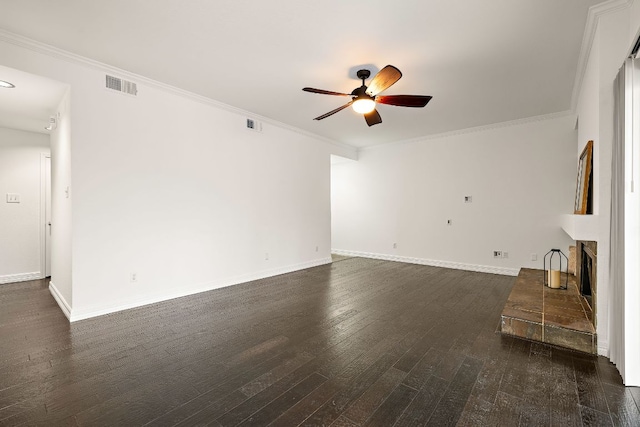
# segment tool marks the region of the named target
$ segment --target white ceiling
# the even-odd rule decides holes
[[[78,0],[24,0],[4,3],[0,20],[0,28],[136,73],[355,147],[378,144],[569,110],[588,8],[601,0],[409,0],[395,2],[377,0],[271,1],[230,0],[147,0],[112,0],[105,2]],[[383,94],[408,94],[433,95],[433,99],[423,110],[382,105],[378,106],[384,123],[369,128],[350,108],[319,122],[312,119],[345,103],[348,98],[311,94],[300,90],[306,86],[348,93],[359,85],[354,71],[368,63],[377,70],[390,63],[402,70],[404,77]]]
[[[6,67],[0,65],[0,79],[14,84],[15,88],[0,88],[0,127],[10,128],[41,133],[48,133],[44,128],[49,124],[50,117],[55,114],[57,108],[67,88],[64,84],[45,78]]]

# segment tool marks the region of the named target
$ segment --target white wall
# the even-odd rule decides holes
[[[141,87],[138,98],[109,93],[96,85],[83,91],[91,94],[91,106],[84,107],[85,99],[75,99],[72,87],[73,132],[92,134],[92,115],[110,124],[80,143],[74,135],[72,149],[73,177],[74,231],[73,250],[74,310],[99,312],[107,293],[111,304],[121,306],[132,303],[163,299],[168,295],[199,291],[326,262],[330,260],[329,153],[322,144],[296,134],[265,124],[261,134],[245,129],[245,117],[147,87]],[[137,273],[137,284],[130,283],[131,273]]]
[[[515,124],[511,123],[461,134],[377,147],[361,151],[359,161],[336,164],[332,169],[332,246],[337,252],[357,254],[458,268],[515,275],[520,267],[542,268],[543,255],[552,248],[559,248],[568,254],[568,246],[573,243],[560,227],[558,216],[572,211],[576,168],[575,148],[576,144],[575,115],[561,115],[550,118]],[[508,251],[507,259],[493,259],[493,250]],[[463,202],[466,195],[472,196],[472,203]],[[539,259],[533,262],[530,256],[535,253]]]
[[[594,140],[594,157],[593,161],[594,183],[594,214],[598,214],[598,303],[597,322],[598,344],[600,354],[609,356],[609,312],[611,308],[609,274],[609,262],[611,183],[611,157],[614,128],[613,118],[614,80],[638,35],[640,30],[640,1],[630,2],[627,6],[599,16],[596,32],[592,42],[585,76],[577,103],[577,112],[579,116],[579,154],[588,140]]]
[[[68,90],[57,108],[57,128],[50,133],[52,156],[51,198],[52,203],[51,228],[52,239],[51,256],[51,280],[50,287],[54,296],[67,316],[70,317],[73,300],[72,284],[72,194],[70,190],[71,180],[71,124],[70,95]]]
[[[50,52],[42,46],[21,47],[22,41],[17,38],[0,42],[0,55],[4,65],[51,78],[69,84],[72,119],[70,130],[71,174],[64,181],[70,180],[70,200],[72,212],[71,249],[70,319],[74,320],[306,267],[330,262],[330,154],[344,154],[333,145],[267,121],[260,133],[245,129],[246,114],[136,76],[54,51]],[[105,71],[137,82],[139,91],[137,98],[104,90]],[[67,294],[67,285],[60,282],[59,294]],[[131,282],[133,272],[138,281]]]
[[[50,153],[49,136],[45,134],[0,128],[0,283],[5,283],[43,278],[45,274],[42,270],[41,235],[44,220],[41,216],[41,155]],[[21,203],[7,203],[6,193],[19,193]]]

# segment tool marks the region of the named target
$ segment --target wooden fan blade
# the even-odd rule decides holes
[[[318,89],[307,87],[306,87],[301,90],[313,93],[330,95],[343,96],[350,96],[350,94],[348,94]]]
[[[346,104],[331,111],[315,118],[313,119],[316,120],[321,120],[334,114],[350,106],[353,102],[354,101],[351,101]]]
[[[432,96],[412,95],[392,95],[384,96],[380,95],[376,97],[376,102],[383,104],[399,106],[408,107],[416,107],[418,108],[426,106],[428,102],[432,99]]]
[[[366,122],[369,127],[373,126],[373,125],[381,123],[382,121],[380,114],[375,109],[370,112],[371,113],[364,114],[364,117]]]
[[[368,88],[366,92],[369,96],[374,96],[390,87],[402,77],[402,74],[399,69],[391,65],[387,65],[375,75],[369,84]]]

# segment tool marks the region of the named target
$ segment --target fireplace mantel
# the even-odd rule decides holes
[[[562,228],[573,240],[594,241],[598,241],[598,235],[599,215],[580,215],[568,214],[566,215],[562,215],[560,219]]]

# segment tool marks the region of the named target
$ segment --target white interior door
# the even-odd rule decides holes
[[[45,277],[51,277],[51,226],[51,157],[45,157]]]

